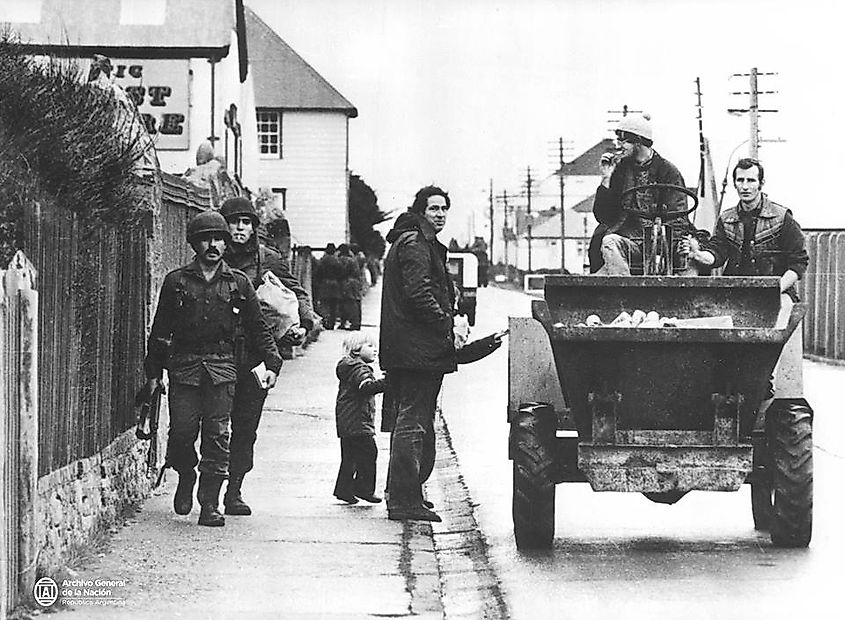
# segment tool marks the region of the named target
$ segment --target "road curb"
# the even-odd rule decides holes
[[[468,488],[460,471],[460,465],[449,434],[448,424],[439,410],[435,422],[436,426],[437,458],[429,490],[429,499],[435,503],[435,509],[444,521],[431,524],[433,543],[440,579],[440,592],[444,618],[467,618],[508,619],[510,615],[496,570],[491,560],[487,541],[480,529]]]

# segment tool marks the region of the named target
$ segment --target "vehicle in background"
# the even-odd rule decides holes
[[[471,251],[449,251],[447,257],[447,270],[454,282],[458,292],[457,307],[458,313],[466,316],[470,326],[474,326],[476,317],[478,278],[478,259]]]

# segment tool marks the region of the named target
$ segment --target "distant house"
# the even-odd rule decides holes
[[[348,240],[349,119],[357,117],[357,109],[333,87],[254,12],[247,7],[245,14],[251,68],[254,74],[256,117],[258,140],[256,151],[259,157],[258,186],[273,192],[278,206],[284,209],[294,244],[323,247],[329,242],[339,243]]]
[[[502,237],[496,247],[497,255],[494,260],[506,262],[521,269],[527,270],[530,261],[531,270],[546,269],[559,269],[561,265],[561,232],[559,170],[554,175],[534,185],[532,204],[530,258],[529,262],[528,223],[525,197],[512,196],[509,201],[508,225],[504,227],[504,213],[501,211]],[[614,149],[615,141],[605,138],[563,166],[565,221],[565,240],[564,245],[566,269],[572,273],[581,273],[588,261],[587,250],[589,239],[597,223],[592,214],[592,206],[596,188],[600,182],[599,163],[602,154]]]
[[[229,170],[238,174],[246,186],[257,187],[257,141],[254,117],[253,89],[248,69],[243,2],[239,0],[44,0],[38,2],[4,5],[4,23],[20,35],[22,43],[33,54],[77,58],[85,71],[94,53],[111,57],[114,79],[136,103],[155,142],[162,170],[179,174],[196,165],[196,151],[200,144],[209,140],[214,146],[215,154],[225,156]]]
[[[567,191],[567,267],[571,272],[576,273],[580,270],[588,271],[589,261],[587,253],[590,238],[597,224],[592,212],[596,189],[600,182],[600,158],[605,153],[616,149],[615,139],[606,138],[592,146],[566,165],[564,169]],[[573,267],[569,267],[571,255]]]

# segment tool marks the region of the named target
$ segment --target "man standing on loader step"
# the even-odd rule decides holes
[[[763,275],[780,277],[780,289],[783,294],[789,292],[794,299],[794,286],[806,270],[809,260],[805,245],[803,232],[793,217],[790,210],[772,201],[761,191],[764,181],[764,168],[757,159],[745,158],[738,161],[733,171],[733,182],[740,199],[738,206],[722,212],[712,237],[700,250],[695,240],[683,239],[680,251],[691,259],[706,266],[719,267],[725,264],[724,275]]]
[[[167,274],[163,282],[148,345],[145,369],[150,390],[157,388],[164,368],[168,369],[169,385],[170,426],[165,466],[173,467],[180,476],[174,499],[174,511],[181,515],[190,514],[198,460],[194,447],[198,435],[201,431],[200,479],[197,497],[201,510],[198,523],[205,526],[222,526],[226,523],[218,508],[219,494],[223,481],[229,475],[229,426],[236,379],[236,359],[246,340],[255,343],[267,368],[263,380],[273,386],[282,361],[264,318],[253,285],[242,272],[230,269],[222,259],[230,234],[226,220],[218,212],[206,211],[195,216],[187,226],[187,240],[197,254],[192,262]]]
[[[295,294],[299,303],[299,319],[301,327],[309,332],[313,327],[313,310],[309,294],[283,261],[279,253],[259,242],[258,235],[259,218],[251,201],[244,197],[236,197],[225,200],[220,211],[228,224],[231,240],[223,258],[229,267],[242,271],[251,281],[257,290],[266,271],[274,273],[284,285]],[[245,475],[253,469],[254,445],[267,391],[259,385],[250,371],[263,360],[263,352],[248,340],[243,359],[239,361],[238,373],[231,416],[230,475],[223,501],[225,515],[251,515],[251,508],[241,497],[241,488]],[[291,329],[276,345],[281,346],[301,345],[304,340],[305,331],[296,336]]]

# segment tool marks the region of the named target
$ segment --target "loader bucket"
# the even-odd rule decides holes
[[[563,394],[575,420],[580,442],[615,442],[620,436],[625,444],[652,431],[683,431],[686,443],[698,431],[704,444],[721,443],[713,430],[719,427],[719,409],[734,407],[734,428],[724,431],[738,438],[750,436],[758,406],[765,396],[772,373],[784,344],[801,320],[805,311],[803,304],[782,303],[778,277],[581,276],[547,276],[545,286],[545,301],[533,302],[533,317],[541,322],[549,337]],[[731,317],[733,327],[590,327],[582,325],[588,315],[597,314],[606,324],[623,311],[633,314],[636,309],[657,311],[661,316],[682,318]],[[614,410],[612,430],[596,424],[596,412],[609,407]]]

